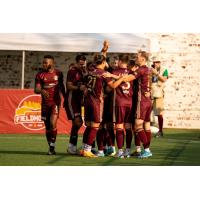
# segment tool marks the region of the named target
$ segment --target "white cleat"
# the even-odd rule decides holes
[[[77,147],[71,144],[70,143],[67,149],[67,152],[70,154],[74,155],[77,154]]]

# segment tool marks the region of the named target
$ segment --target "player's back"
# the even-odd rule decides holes
[[[106,78],[103,77],[103,73],[105,73],[106,72],[102,69],[95,68],[94,70],[89,72],[87,77],[86,80],[86,86],[88,89],[88,93],[87,98],[98,101],[103,101],[104,95],[104,86],[106,83]]]
[[[138,86],[139,92],[139,98],[144,98],[142,99],[147,100],[151,99],[150,94],[151,90],[152,76],[152,72],[151,68],[148,67],[144,65],[144,66],[139,67],[139,68],[135,73],[137,79],[138,77],[139,88]]]
[[[133,81],[128,82],[124,83],[123,83],[118,86],[114,91],[113,100],[115,101],[115,105],[118,106],[131,106],[132,104],[133,87]],[[132,72],[129,69],[125,68],[115,68],[112,73],[116,75],[124,75],[129,74]]]

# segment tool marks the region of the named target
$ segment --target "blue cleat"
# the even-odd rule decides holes
[[[109,146],[107,149],[107,151],[105,153],[106,156],[108,156],[112,154],[113,152],[114,154],[114,151],[112,147],[113,146]]]
[[[152,156],[152,153],[147,151],[143,151],[141,155],[138,156],[138,158],[147,158]]]

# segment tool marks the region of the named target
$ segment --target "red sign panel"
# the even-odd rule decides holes
[[[43,122],[41,119],[41,99],[40,95],[34,94],[33,90],[26,90],[2,89],[0,92],[0,134],[3,133],[45,133],[45,127]],[[58,133],[69,133],[71,128],[71,122],[67,120],[66,114],[64,108],[61,107],[59,118],[57,124]],[[83,132],[82,128],[79,132]]]

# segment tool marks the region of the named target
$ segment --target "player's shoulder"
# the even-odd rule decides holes
[[[44,72],[46,71],[40,71],[36,74],[36,78],[40,78],[44,77],[46,73]]]
[[[74,74],[81,73],[81,71],[76,67],[72,67],[68,70],[68,74]]]
[[[56,74],[62,74],[62,71],[59,69],[56,68],[54,69]]]

